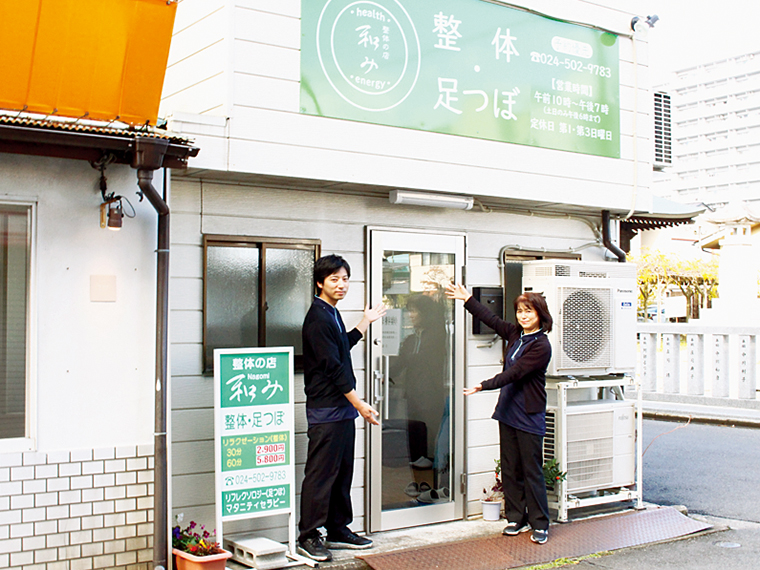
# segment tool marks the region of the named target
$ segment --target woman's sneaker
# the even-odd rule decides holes
[[[531,528],[528,523],[523,523],[509,522],[503,530],[503,534],[509,536],[516,536],[521,533],[529,531]]]
[[[548,538],[548,530],[534,529],[531,536],[531,541],[537,544],[543,544],[547,542]]]

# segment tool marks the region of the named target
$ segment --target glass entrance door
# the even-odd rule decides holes
[[[463,464],[463,348],[464,336],[462,308],[445,297],[444,284],[454,281],[461,282],[461,269],[464,263],[464,236],[369,229],[369,277],[370,299],[373,304],[381,300],[390,307],[382,322],[373,323],[369,347],[370,400],[381,413],[381,426],[370,428],[370,513],[370,531],[387,530],[461,518],[463,514],[463,495],[459,485]]]

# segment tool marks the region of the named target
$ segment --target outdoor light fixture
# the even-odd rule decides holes
[[[654,27],[655,23],[660,19],[657,15],[646,16],[646,20],[638,16],[633,17],[631,21],[631,29],[636,33],[643,34],[647,33],[649,29]]]
[[[427,193],[402,190],[394,190],[389,193],[389,201],[393,204],[398,204],[445,208],[465,210],[471,210],[475,201],[473,197],[454,195]]]
[[[106,168],[115,161],[115,157],[110,154],[105,154],[99,160],[90,162],[91,166],[95,169],[100,171],[100,175],[99,186],[103,201],[100,205],[100,227],[112,230],[121,230],[123,219],[125,215],[122,200],[126,201],[132,211],[131,215],[127,214],[127,217],[131,218],[135,217],[136,213],[133,206],[126,197],[118,195],[113,192],[107,193],[107,179],[105,175]]]
[[[108,216],[107,225],[108,229],[116,231],[121,229],[122,225],[123,215],[123,211],[120,199],[110,203],[108,207]]]
[[[107,228],[113,230],[121,230],[124,213],[122,202],[123,197],[117,196],[104,202],[100,206],[100,224],[101,228]]]

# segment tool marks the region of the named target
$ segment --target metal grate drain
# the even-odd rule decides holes
[[[665,507],[655,509],[588,519],[550,527],[549,541],[545,545],[537,546],[531,542],[527,533],[514,537],[496,536],[380,554],[358,556],[375,570],[462,570],[499,570],[553,561],[560,558],[571,558],[680,537],[711,528],[709,524],[699,522],[683,515],[673,508]]]

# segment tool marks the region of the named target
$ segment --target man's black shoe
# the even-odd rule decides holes
[[[347,529],[342,532],[333,534],[328,533],[326,544],[327,548],[338,549],[366,549],[371,548],[373,544],[371,540],[356,534]]]
[[[312,537],[304,540],[303,541],[299,540],[297,548],[298,553],[313,560],[320,562],[332,561],[332,556],[323,543],[321,537]]]

